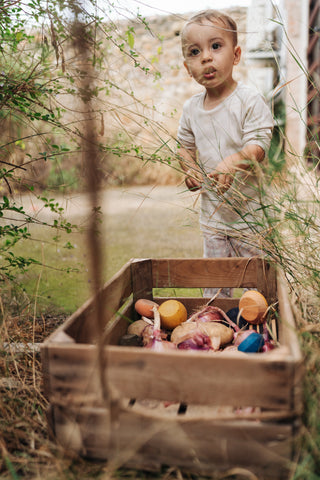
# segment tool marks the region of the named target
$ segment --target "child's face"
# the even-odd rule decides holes
[[[186,27],[183,49],[185,57],[184,64],[188,71],[197,82],[208,90],[216,90],[221,92],[233,82],[232,74],[233,70],[233,66],[239,63],[241,54],[241,50],[239,46],[234,46],[232,32],[224,30],[226,28],[220,21],[210,22],[206,20],[202,23],[192,23]]]

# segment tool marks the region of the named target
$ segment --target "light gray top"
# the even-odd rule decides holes
[[[235,90],[222,102],[216,107],[211,110],[205,110],[203,106],[205,92],[194,95],[185,102],[178,130],[178,142],[187,149],[196,149],[200,168],[206,174],[210,174],[224,158],[243,149],[246,145],[251,144],[259,145],[267,152],[270,144],[274,122],[269,108],[263,96],[258,92],[239,82]],[[238,172],[230,189],[223,195],[218,195],[212,186],[206,181],[201,194],[200,213],[200,223],[202,230],[213,233],[214,229],[223,230],[246,228],[248,221],[253,221],[260,208],[258,201],[259,195],[257,190],[258,180],[257,175],[242,172]],[[245,214],[246,221],[242,218]],[[250,212],[255,214],[249,216]]]

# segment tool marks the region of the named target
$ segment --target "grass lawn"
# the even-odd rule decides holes
[[[151,190],[147,187],[132,187],[125,191],[116,189],[102,198],[104,212],[98,238],[100,243],[103,281],[108,281],[130,258],[202,257],[202,241],[198,224],[198,217],[192,208],[192,198],[180,188],[172,187]],[[33,258],[42,263],[29,268],[28,272],[19,277],[30,299],[32,306],[36,301],[38,313],[46,311],[73,313],[92,293],[91,250],[88,229],[88,206],[84,205],[82,215],[78,208],[71,208],[67,220],[80,226],[80,232],[66,233],[60,232],[58,240],[53,240],[57,235],[56,231],[46,227],[30,226],[30,232],[34,240],[21,240],[14,249],[15,254]]]

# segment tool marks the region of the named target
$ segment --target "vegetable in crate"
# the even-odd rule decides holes
[[[265,317],[268,310],[268,304],[264,296],[259,292],[254,290],[250,290],[245,292],[242,296],[239,301],[239,307],[242,317],[249,323],[257,325],[263,323]]]
[[[232,342],[234,333],[233,330],[218,322],[184,322],[173,330],[171,337],[171,341],[176,345],[178,349],[207,350],[219,350],[220,346],[222,346]]]
[[[260,334],[254,331],[247,330],[247,332],[252,332],[250,336],[249,334],[245,339],[244,338],[238,346],[238,350],[242,352],[249,353],[256,353],[260,351],[264,345],[264,340],[263,335]]]
[[[151,300],[140,298],[142,299],[138,299],[135,303],[135,309],[138,314],[145,317],[150,318],[154,318],[154,314],[153,307],[159,307],[159,305]]]
[[[146,326],[150,324],[145,321],[146,320],[141,319],[131,323],[128,327],[127,332],[127,334],[131,334],[141,336]]]
[[[172,330],[179,325],[187,320],[187,311],[184,305],[179,301],[173,299],[165,301],[160,305],[158,310],[160,315],[161,323],[161,327],[168,330]]]
[[[155,351],[160,352],[170,349],[175,349],[175,345],[171,342],[163,339],[163,333],[160,328],[160,316],[158,307],[154,306],[153,308],[154,318],[154,325],[149,325],[144,329],[143,334],[143,340],[146,348],[150,348],[150,349]]]

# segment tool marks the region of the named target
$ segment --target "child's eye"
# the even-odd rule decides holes
[[[199,54],[200,52],[201,51],[197,48],[192,48],[189,52],[189,53],[191,56],[195,56]]]
[[[212,49],[215,50],[219,49],[221,45],[220,44],[215,42],[215,43],[212,44]]]

